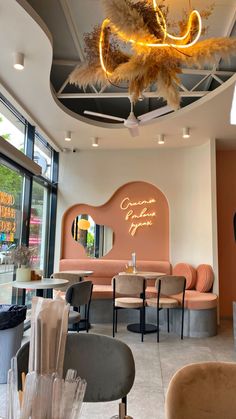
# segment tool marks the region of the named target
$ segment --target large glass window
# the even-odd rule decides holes
[[[37,132],[36,135],[34,145],[34,160],[37,164],[41,166],[42,170],[42,175],[50,180],[51,180],[52,174],[52,150],[50,146],[44,141],[42,139]]]
[[[15,278],[14,266],[11,262],[10,255],[11,250],[19,244],[23,244],[35,248],[33,265],[33,269],[41,269],[45,275],[49,276],[53,270],[55,223],[50,221],[55,219],[57,190],[58,154],[47,142],[42,135],[35,131],[35,127],[28,123],[25,119],[0,93],[0,135],[18,149],[26,154],[30,159],[34,159],[42,168],[42,176],[35,176],[21,166],[19,162],[14,162],[14,157],[10,158],[0,154],[0,304],[21,302],[22,291],[14,288],[11,283]],[[33,292],[26,290],[26,305],[30,306]]]
[[[3,103],[0,95],[0,136],[10,143],[19,150],[25,153],[25,131],[26,127],[25,120],[19,116]]]
[[[0,304],[5,303],[11,303],[12,291],[12,287],[8,285],[13,279],[14,270],[10,258],[10,252],[20,241],[22,229],[22,212],[23,192],[24,176],[17,171],[5,165],[0,158]]]
[[[34,181],[33,181],[31,210],[30,225],[29,246],[35,247],[34,260],[34,268],[37,269],[44,270],[45,262],[45,257],[47,248],[47,244],[48,235],[47,237],[48,227],[47,223],[48,221],[48,189],[44,186]]]

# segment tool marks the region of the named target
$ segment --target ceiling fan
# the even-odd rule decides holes
[[[139,135],[139,132],[138,127],[155,118],[166,114],[172,111],[173,109],[169,106],[168,105],[146,113],[136,117],[133,110],[133,105],[134,107],[133,101],[130,100],[131,108],[129,116],[126,119],[101,113],[86,110],[85,109],[84,114],[94,116],[101,118],[124,122],[124,126],[129,129],[129,131],[132,137],[135,137]]]

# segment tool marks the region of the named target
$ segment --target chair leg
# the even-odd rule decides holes
[[[143,343],[144,333],[144,312],[145,308],[143,307],[141,308],[140,309],[140,322],[141,336],[141,340]]]
[[[157,341],[159,344],[159,308],[157,305]]]
[[[169,308],[167,308],[167,326],[168,334],[170,330],[169,325]]]
[[[127,396],[124,396],[122,399],[122,403],[124,403],[125,407],[125,415],[127,415]]]
[[[118,315],[118,309],[116,309],[115,312],[115,331],[117,334],[117,329]]]
[[[184,320],[184,307],[182,307],[182,317],[181,332],[181,338],[183,341],[183,334]]]
[[[115,311],[115,306],[113,306],[113,339],[115,336],[115,320],[116,314],[115,313],[116,309]]]

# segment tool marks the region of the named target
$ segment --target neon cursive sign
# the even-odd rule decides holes
[[[131,201],[129,197],[125,197],[120,204],[120,209],[123,211],[127,211],[125,214],[125,220],[131,223],[128,231],[130,235],[134,236],[139,228],[149,227],[153,225],[153,218],[156,217],[156,211],[152,210],[148,206],[156,203],[156,200],[153,198],[147,200]]]

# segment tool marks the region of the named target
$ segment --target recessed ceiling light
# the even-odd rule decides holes
[[[158,137],[158,144],[162,145],[163,144],[165,143],[165,138],[164,134],[159,134]]]
[[[15,53],[14,56],[14,60],[13,67],[18,70],[23,70],[24,68],[24,54],[22,53]]]
[[[67,142],[71,141],[71,131],[67,131],[65,135],[65,141],[67,141]]]
[[[183,128],[182,138],[190,138],[190,128],[186,127]]]
[[[98,137],[93,137],[92,140],[92,146],[94,147],[98,147],[99,146],[98,141]]]

